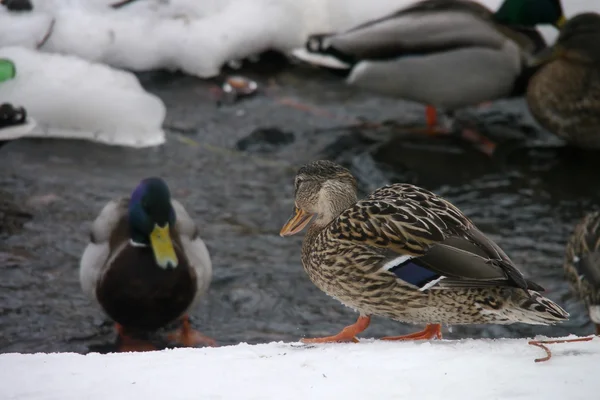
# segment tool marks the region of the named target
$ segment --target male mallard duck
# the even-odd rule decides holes
[[[299,59],[326,67],[349,70],[347,82],[351,85],[380,93],[426,104],[428,131],[438,132],[436,107],[449,111],[505,97],[525,90],[521,77],[527,66],[527,58],[534,52],[546,46],[543,38],[533,27],[539,24],[561,24],[564,19],[560,0],[505,0],[496,13],[473,1],[463,0],[424,0],[385,17],[368,22],[342,33],[310,36],[304,49],[297,49],[292,53]]]
[[[441,338],[441,324],[523,323],[545,325],[567,320],[568,314],[562,308],[536,291],[544,289],[526,279],[504,252],[488,238],[455,206],[431,192],[409,184],[395,184],[379,188],[366,199],[357,202],[357,182],[347,169],[328,161],[315,161],[299,169],[295,179],[295,213],[279,232],[284,237],[298,233],[315,217],[304,239],[302,250],[302,263],[312,282],[327,294],[360,313],[357,322],[333,336],[303,341],[311,342],[357,341],[355,335],[368,328],[371,314],[416,324],[428,324],[424,331],[409,335],[382,338],[386,340],[409,340]]]
[[[531,113],[543,127],[574,145],[585,148],[600,148],[600,13],[583,13],[572,18],[564,25],[554,46],[545,54],[540,54],[540,60],[550,60],[531,79],[527,92],[527,100]]]
[[[147,178],[140,183],[129,198],[120,198],[108,202],[94,222],[91,229],[90,241],[83,254],[80,265],[80,280],[83,291],[105,311],[116,322],[117,330],[125,346],[136,342],[127,336],[125,332],[141,332],[154,331],[182,317],[182,329],[170,338],[186,346],[201,344],[214,345],[214,341],[191,328],[187,313],[207,290],[212,276],[212,266],[208,250],[198,234],[198,228],[181,203],[171,198],[169,188],[161,178]]]
[[[573,234],[569,240],[566,247],[566,256],[564,264],[565,273],[573,289],[587,305],[590,319],[595,325],[596,334],[600,336],[600,212],[595,212],[587,215],[583,219],[576,227]]]

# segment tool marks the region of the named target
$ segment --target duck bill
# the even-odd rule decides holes
[[[296,207],[294,214],[286,223],[281,229],[280,234],[283,237],[290,236],[295,234],[303,230],[310,221],[313,215],[302,210]]]
[[[165,269],[170,267],[174,268],[178,265],[178,261],[170,235],[168,222],[164,227],[157,226],[156,224],[150,236],[150,243],[158,266]]]
[[[559,19],[554,23],[554,25],[557,29],[561,29],[566,22],[567,22],[567,18],[563,15],[561,15]]]

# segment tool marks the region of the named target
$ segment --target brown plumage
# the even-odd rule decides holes
[[[281,230],[283,236],[298,233],[314,219],[304,239],[302,250],[302,263],[312,282],[326,293],[359,312],[362,318],[377,315],[400,321],[418,324],[474,324],[487,323],[508,324],[519,322],[534,324],[552,324],[566,319],[568,314],[557,305],[539,294],[540,286],[526,279],[502,250],[475,227],[471,221],[455,206],[431,192],[409,184],[394,184],[378,189],[364,200],[356,201],[356,180],[347,169],[328,161],[317,161],[302,167],[296,177],[295,214]],[[335,336],[335,340],[354,340],[355,331],[343,338]],[[438,328],[423,337],[440,336]]]
[[[105,312],[114,320],[131,331],[154,331],[181,317],[189,308],[197,294],[196,272],[190,266],[176,227],[170,228],[175,252],[180,262],[177,268],[148,268],[155,263],[151,248],[123,245],[129,242],[129,231],[126,215],[123,216],[110,237],[110,250],[113,254],[118,253],[96,284],[96,297]]]
[[[600,148],[600,13],[583,13],[572,18],[563,27],[555,45],[546,53],[540,56],[540,60],[550,60],[534,76],[530,81],[527,92],[527,101],[532,114],[543,127],[575,146],[586,148]]]

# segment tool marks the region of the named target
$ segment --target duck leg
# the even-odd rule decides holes
[[[158,350],[158,348],[148,341],[141,339],[136,338],[128,335],[122,325],[115,323],[115,328],[118,334],[117,345],[117,352],[141,352]]]
[[[345,342],[351,342],[358,343],[359,341],[356,337],[356,335],[362,332],[369,326],[370,322],[370,316],[365,316],[361,315],[354,324],[346,327],[340,332],[333,336],[328,336],[328,337],[301,339],[301,342],[306,343],[322,343]]]
[[[186,347],[194,347],[200,345],[210,346],[213,347],[217,345],[216,341],[209,337],[204,335],[198,331],[192,328],[189,320],[189,316],[185,315],[182,319],[182,323],[180,328],[175,332],[168,335],[168,339],[173,342],[180,344]]]
[[[385,337],[381,338],[381,340],[399,341],[418,340],[429,340],[435,338],[440,339],[442,338],[441,325],[439,324],[428,324],[423,331],[421,331],[411,334],[399,336]]]

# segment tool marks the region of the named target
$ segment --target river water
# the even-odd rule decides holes
[[[563,148],[558,140],[533,125],[521,100],[505,102],[471,113],[500,145],[492,158],[453,137],[432,138],[391,127],[357,127],[356,120],[423,122],[421,106],[351,91],[335,75],[303,69],[281,67],[260,75],[251,69],[241,72],[258,80],[262,93],[237,103],[216,105],[212,83],[178,74],[158,72],[141,75],[142,82],[151,91],[161,96],[168,106],[166,146],[142,150],[109,147],[86,142],[39,140],[14,141],[0,148],[0,187],[34,216],[20,229],[0,233],[0,352],[73,351],[83,353],[104,348],[115,341],[111,324],[82,294],[78,280],[78,261],[87,241],[90,222],[108,199],[128,193],[143,176],[161,175],[198,222],[213,260],[214,276],[210,292],[192,314],[194,325],[223,345],[242,342],[293,341],[301,337],[333,334],[355,320],[356,314],[314,288],[300,265],[301,236],[282,239],[277,233],[292,211],[294,170],[307,161],[326,157],[348,166],[358,177],[363,194],[391,181],[413,182],[445,196],[472,218],[479,228],[499,243],[528,277],[547,288],[547,295],[561,304],[573,315],[569,322],[549,328],[523,325],[454,327],[445,333],[445,338],[585,334],[593,332],[583,306],[571,296],[561,268],[565,242],[575,223],[586,211],[595,209],[600,194],[595,176],[600,166],[594,154],[583,154]],[[417,327],[376,318],[363,337],[401,334],[416,331]]]

